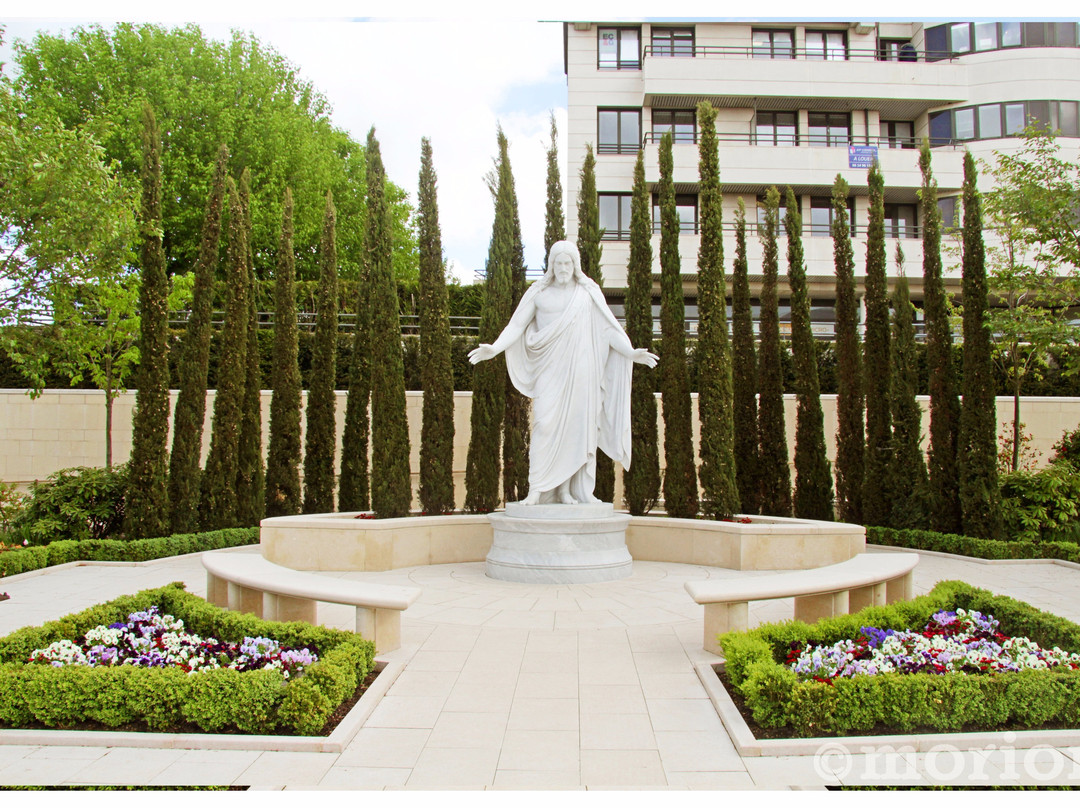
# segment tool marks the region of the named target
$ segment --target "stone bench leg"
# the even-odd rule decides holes
[[[401,642],[401,611],[394,609],[377,609],[362,607],[356,607],[356,632],[366,639],[375,642],[377,653],[384,653],[400,648]]]
[[[807,623],[813,623],[821,619],[848,613],[849,609],[849,596],[846,590],[841,592],[795,597],[795,619]]]
[[[886,587],[887,591],[886,598],[889,604],[900,601],[910,600],[914,597],[913,592],[912,573],[910,572],[903,576],[886,582]]]
[[[230,610],[254,614],[262,618],[263,601],[263,591],[241,586],[230,581],[228,585],[227,605]]]
[[[745,631],[748,627],[748,602],[736,602],[732,603],[705,603],[703,649],[711,653],[721,655],[721,650],[718,640],[718,636],[729,631]]]
[[[855,613],[871,606],[881,606],[887,603],[887,591],[886,584],[882,582],[868,586],[849,590],[849,608],[851,613]]]
[[[262,619],[286,622],[295,621],[307,622],[313,625],[317,624],[317,604],[314,600],[274,594],[269,592],[264,592],[262,603]]]
[[[228,608],[228,581],[217,577],[208,571],[207,574],[207,591],[206,600],[215,605],[222,608]]]

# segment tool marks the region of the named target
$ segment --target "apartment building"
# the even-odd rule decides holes
[[[917,306],[922,298],[922,228],[917,192],[921,183],[917,144],[929,137],[944,222],[953,222],[962,183],[964,151],[984,160],[1019,147],[1018,132],[1033,119],[1051,125],[1066,139],[1065,153],[1075,155],[1080,142],[1080,35],[1077,22],[723,22],[632,22],[565,21],[564,51],[568,88],[568,233],[577,236],[576,203],[587,143],[594,147],[603,243],[602,267],[606,295],[618,315],[625,291],[633,169],[639,151],[644,150],[646,179],[654,193],[659,180],[658,143],[663,133],[672,132],[676,199],[681,222],[680,251],[690,331],[696,314],[698,149],[695,106],[706,99],[716,108],[724,205],[725,265],[729,272],[734,251],[734,218],[740,196],[746,205],[752,295],[760,289],[761,248],[755,231],[768,187],[792,188],[799,202],[815,331],[831,335],[835,289],[830,228],[832,184],[839,173],[852,186],[851,216],[857,279],[863,276],[868,209],[867,168],[876,158],[884,175],[887,248],[890,278],[899,272],[893,258],[899,242]],[[959,257],[944,256],[947,287],[958,294],[960,283]],[[659,220],[654,197],[654,273],[659,273]],[[781,251],[781,318],[786,316],[783,255]],[[983,173],[979,185],[986,191],[991,180]]]

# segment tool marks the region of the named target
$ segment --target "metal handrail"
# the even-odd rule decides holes
[[[758,137],[756,132],[718,132],[716,136],[719,142],[782,147],[809,146],[817,148],[846,148],[852,145],[862,145],[875,146],[882,149],[898,150],[917,149],[921,141],[919,137],[901,138],[882,136],[850,135],[841,142],[832,142],[837,140],[836,136],[816,135],[800,132],[767,140]],[[651,131],[644,134],[642,141],[642,147],[659,143],[664,132]],[[945,140],[939,138],[931,140],[931,147],[951,146],[956,148],[966,142],[955,139]],[[674,140],[672,145],[695,145],[699,134],[695,132],[692,141],[685,136]]]
[[[474,335],[479,333],[480,317],[470,316],[449,316],[450,331],[452,335]],[[419,334],[419,315],[403,314],[400,317],[402,335]],[[297,324],[300,329],[313,332],[318,317],[316,312],[297,312]],[[337,315],[339,331],[352,332],[356,326],[356,313],[340,312]],[[186,327],[190,314],[190,310],[170,311],[168,320],[170,327]],[[257,312],[258,328],[273,328],[275,324],[274,312]],[[211,318],[211,327],[222,327],[225,320],[225,311],[213,311]],[[105,320],[102,318],[90,320],[95,323],[104,324]]]
[[[808,61],[896,61],[916,63],[951,62],[957,55],[950,52],[920,52],[913,49],[901,57],[885,58],[879,48],[851,48],[845,46],[842,57],[834,55],[838,52],[827,49],[801,47],[727,46],[674,45],[657,48],[650,45],[643,47],[641,62],[649,57],[665,59],[672,58],[755,58],[785,61],[803,60]]]

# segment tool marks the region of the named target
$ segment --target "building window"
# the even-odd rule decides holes
[[[809,144],[813,146],[848,146],[850,134],[850,117],[848,113],[832,113],[810,112],[808,123],[809,128],[808,137]]]
[[[610,28],[598,28],[598,69],[640,69],[640,29],[635,27],[628,27]]]
[[[695,110],[652,110],[652,131],[653,139],[658,142],[662,135],[667,132],[672,132],[673,143],[696,143],[696,114]]]
[[[754,58],[779,59],[794,59],[794,32],[790,30],[752,30],[752,54]]]
[[[651,55],[661,57],[694,57],[694,28],[659,28],[653,27],[651,37]]]
[[[698,233],[698,223],[697,194],[675,194],[676,211],[678,215],[680,233]],[[654,232],[661,232],[661,218],[658,194],[653,194],[653,226]]]
[[[597,150],[598,154],[630,154],[639,152],[641,141],[641,109],[598,109],[598,133]]]
[[[941,218],[942,228],[945,232],[956,230],[961,225],[957,217],[958,209],[958,197],[954,196],[938,197],[937,204]]]
[[[1016,47],[1076,47],[1078,43],[1078,24],[1074,22],[960,22],[934,26],[926,29],[924,35],[928,61],[934,61],[974,52],[983,52]]]
[[[878,53],[877,58],[881,61],[917,61],[917,54],[915,49],[909,40],[903,39],[879,39],[878,44]]]
[[[798,144],[797,113],[793,112],[757,112],[755,119],[755,143],[759,145],[771,145],[792,146]]]
[[[831,197],[811,197],[810,235],[815,236],[832,236],[832,224],[834,220],[834,211]],[[854,199],[849,197],[847,201],[849,235],[856,235],[854,211]]]
[[[884,204],[885,236],[895,238],[917,238],[919,234],[916,224],[916,206],[912,204],[888,204]]]
[[[630,240],[630,223],[632,194],[620,193],[599,193],[598,197],[599,217],[599,225],[602,230],[602,240]]]
[[[806,59],[811,60],[847,60],[846,36],[843,31],[808,31],[806,33]]]
[[[879,147],[884,148],[899,148],[910,149],[915,148],[914,127],[913,121],[880,121],[880,130]]]
[[[948,110],[931,114],[929,119],[931,145],[943,145],[955,140],[984,140],[1018,135],[1030,122],[1037,122],[1066,137],[1080,137],[1080,125],[1078,121],[1078,101],[1031,100],[982,105]]]

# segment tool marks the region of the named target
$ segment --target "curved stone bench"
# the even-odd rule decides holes
[[[267,620],[317,622],[317,601],[356,606],[355,631],[373,642],[380,653],[400,648],[401,637],[400,614],[420,596],[420,589],[337,579],[282,567],[254,553],[210,552],[202,554],[202,563],[207,572],[207,601],[232,610],[253,613]]]
[[[750,601],[795,597],[795,619],[810,623],[826,617],[855,612],[872,605],[881,605],[912,598],[911,574],[919,559],[918,553],[861,554],[843,562],[810,570],[729,580],[690,581],[685,583],[686,590],[696,602],[705,606],[704,650],[720,655],[718,636],[728,631],[739,631],[748,629],[748,605]]]

